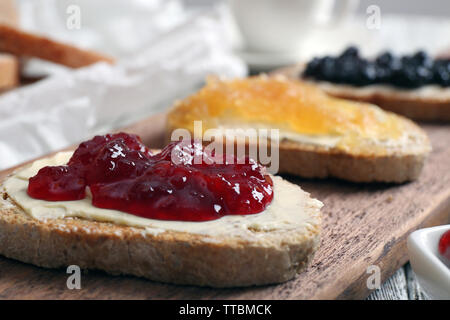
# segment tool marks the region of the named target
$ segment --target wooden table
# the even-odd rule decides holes
[[[382,284],[381,288],[376,290],[368,296],[367,300],[427,300],[429,299],[424,291],[420,287],[416,277],[409,263],[404,266],[395,272],[387,281]]]

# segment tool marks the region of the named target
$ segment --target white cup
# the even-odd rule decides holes
[[[358,5],[359,0],[229,0],[229,7],[242,39],[243,45],[245,50],[253,52],[281,53],[296,52],[300,51],[305,39],[313,29],[328,27],[328,28],[336,26],[353,15]]]

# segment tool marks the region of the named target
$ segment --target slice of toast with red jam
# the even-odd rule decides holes
[[[232,166],[222,165],[210,166],[190,164],[186,151],[192,156],[194,149],[182,149],[183,162],[179,163],[168,157],[179,144],[173,144],[159,153],[153,153],[141,145],[134,135],[116,134],[95,138],[81,145],[75,153],[66,152],[36,161],[31,165],[20,168],[0,183],[0,255],[47,268],[65,267],[74,264],[82,268],[103,270],[112,274],[128,274],[168,283],[218,287],[226,287],[260,285],[287,281],[307,267],[319,245],[322,202],[312,198],[298,186],[277,177],[265,174],[255,163]],[[80,184],[86,190],[80,197]]]

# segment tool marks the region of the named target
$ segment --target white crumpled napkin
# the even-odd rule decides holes
[[[227,77],[244,76],[247,71],[243,62],[232,54],[223,24],[221,11],[216,9],[201,13],[190,14],[179,11],[177,19],[172,19],[173,25],[158,28],[164,15],[172,11],[161,1],[154,1],[153,18],[158,17],[157,21],[148,20],[148,29],[154,33],[145,39],[147,43],[134,53],[126,52],[123,42],[126,35],[121,34],[117,44],[111,44],[111,37],[108,38],[109,48],[119,47],[119,61],[114,67],[103,62],[82,69],[74,70],[59,67],[53,75],[32,85],[11,91],[0,96],[0,170],[49,152],[73,144],[100,132],[125,125],[131,122],[163,110],[172,104],[175,99],[182,97],[198,88],[209,73]],[[91,37],[101,37],[101,32],[92,27]],[[110,5],[123,5],[123,2],[111,1]],[[88,8],[88,2],[82,1],[84,9]],[[97,17],[108,14],[107,9]],[[143,27],[142,16],[138,22]],[[158,14],[158,2],[162,10]],[[129,5],[140,1],[129,1]],[[134,19],[131,14],[127,19]],[[136,38],[132,41],[136,46]]]

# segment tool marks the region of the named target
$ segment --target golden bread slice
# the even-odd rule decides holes
[[[202,121],[202,130],[217,129],[279,129],[279,173],[286,173],[311,178],[335,177],[356,182],[403,182],[416,179],[431,148],[428,138],[422,129],[409,120],[393,113],[384,111],[375,105],[335,98],[328,95],[314,85],[279,75],[271,77],[263,75],[255,77],[225,81],[211,78],[205,87],[196,93],[175,104],[168,114],[167,127],[167,138],[175,129],[184,128],[194,134],[194,121]]]

